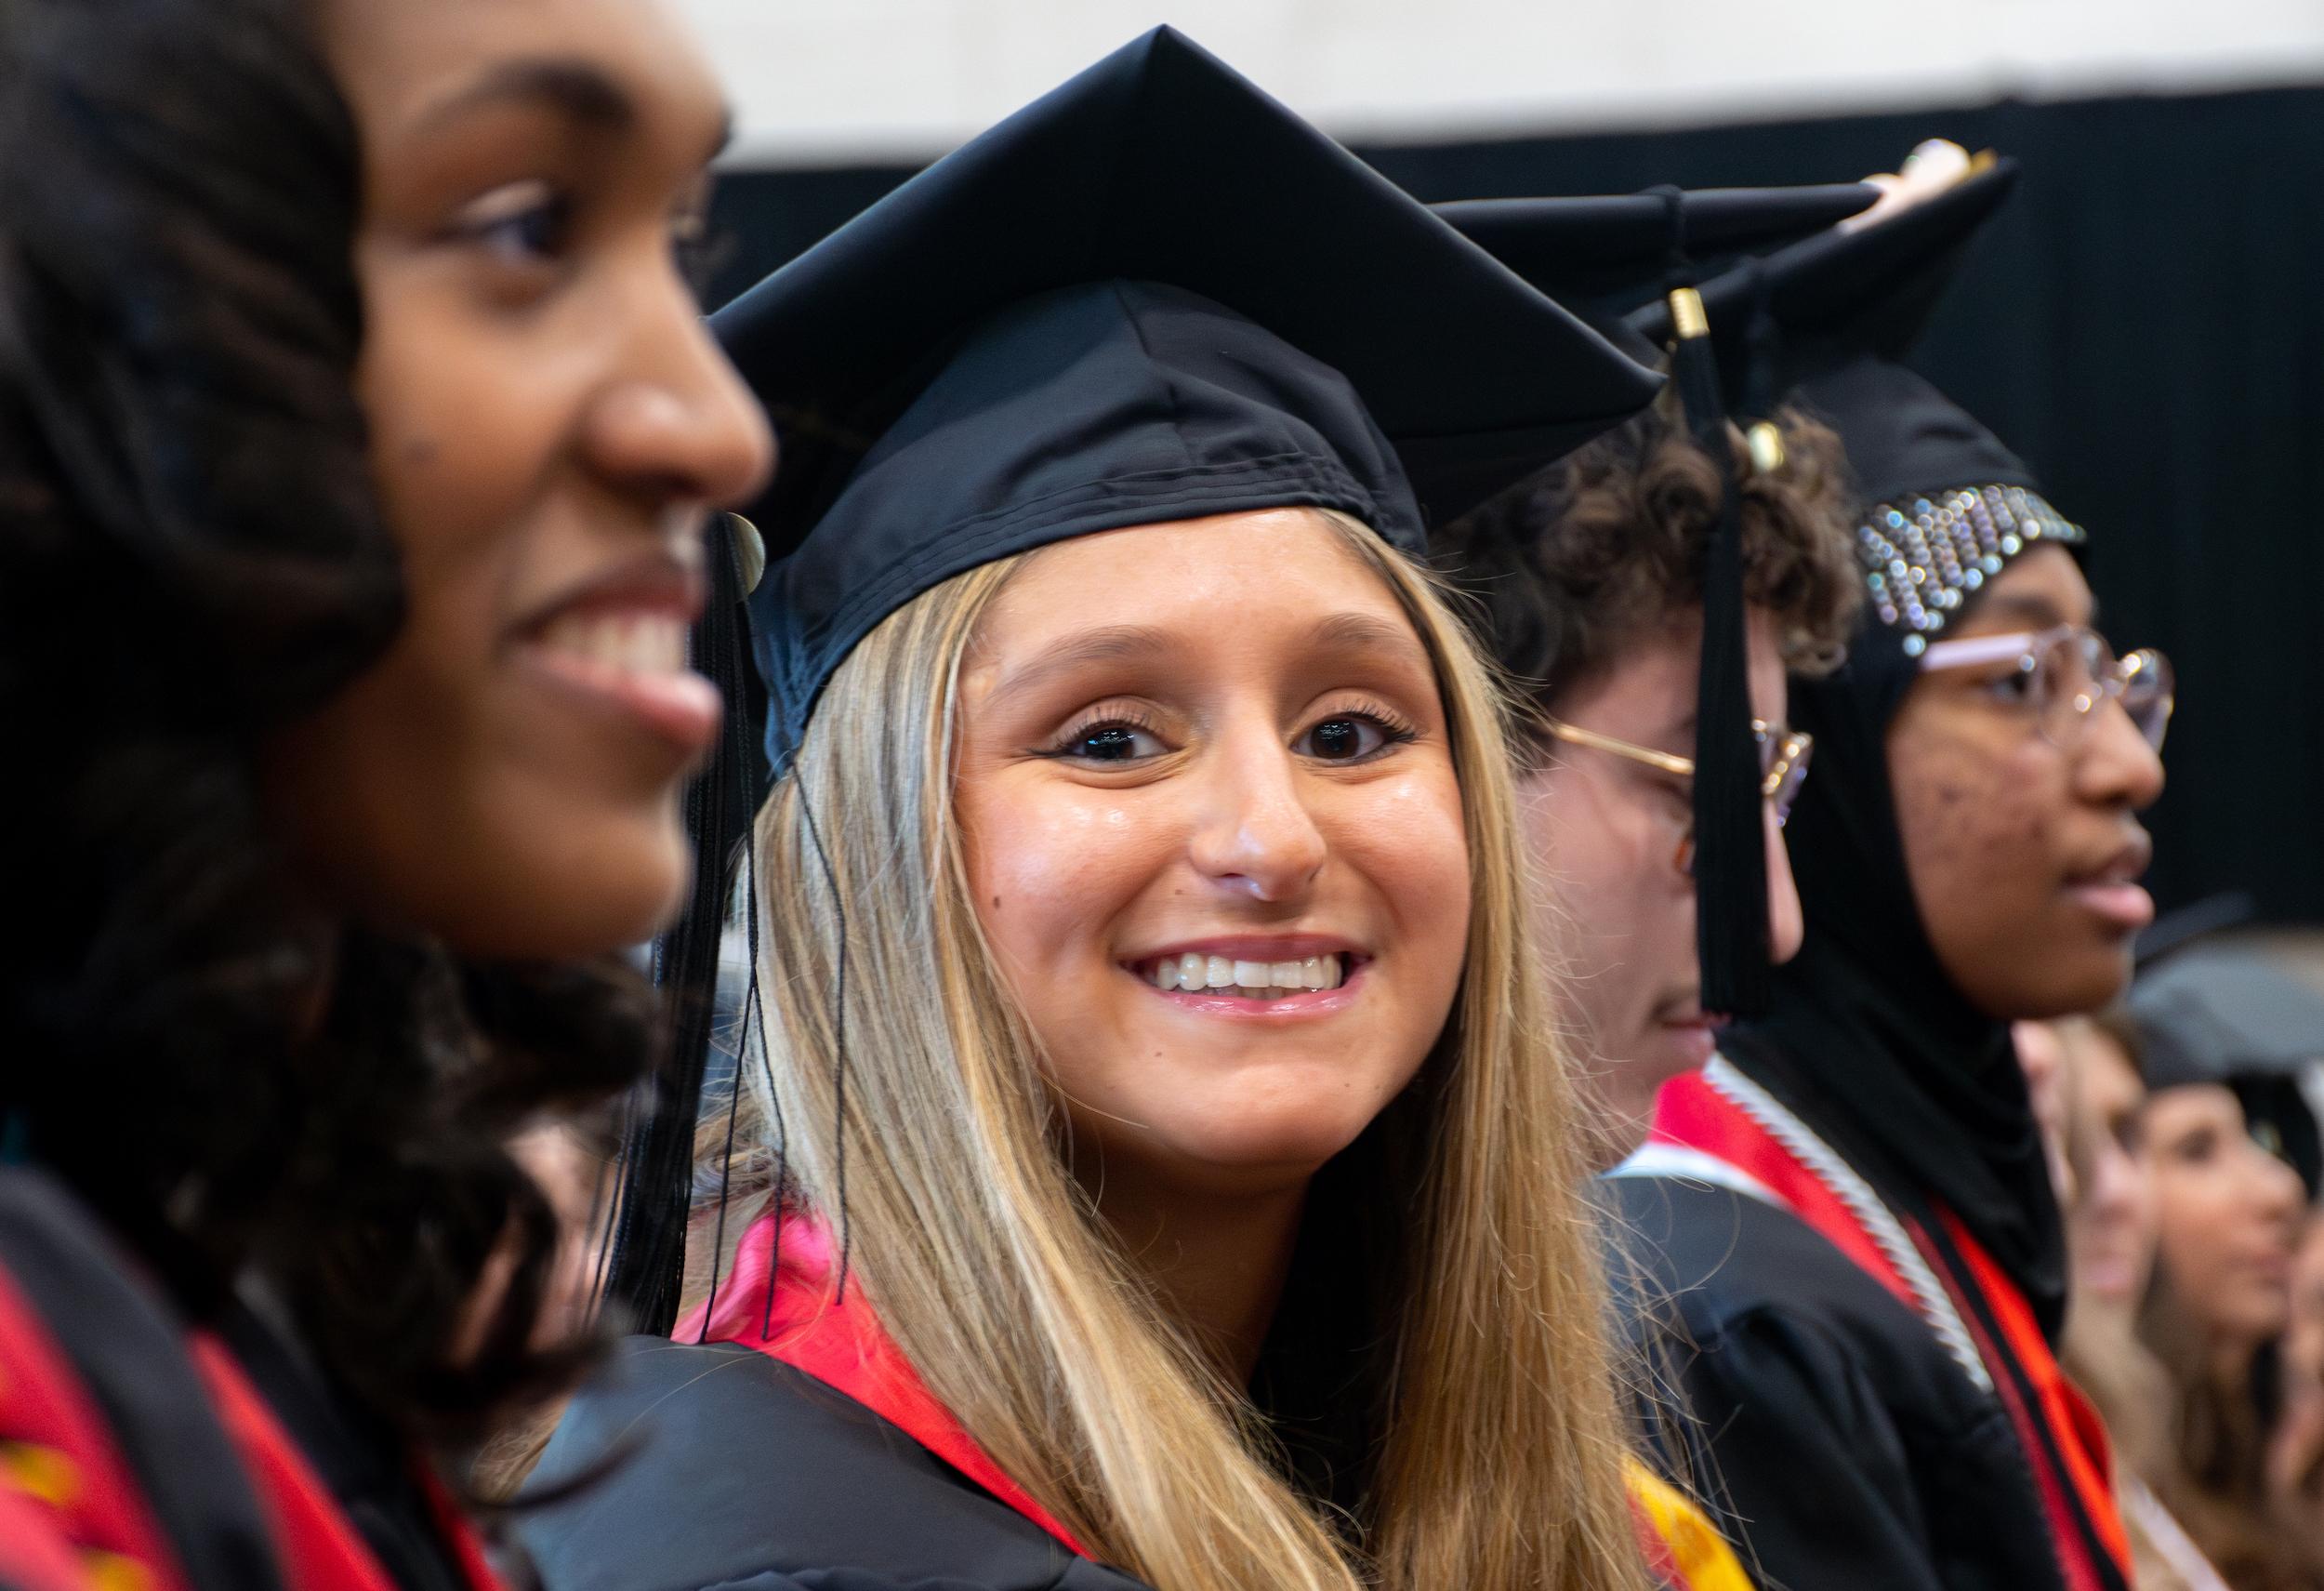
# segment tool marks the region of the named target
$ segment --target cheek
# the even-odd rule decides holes
[[[1160,815],[1115,792],[1042,787],[1044,780],[1005,778],[990,783],[964,778],[958,802],[970,882],[981,924],[1006,966],[1026,969],[1055,969],[1111,958],[1109,930],[1115,918],[1155,882],[1166,867],[1172,844]]]
[[[1930,735],[1900,737],[1891,748],[1891,772],[1901,842],[1916,905],[1940,961],[1964,991],[2000,1015],[2036,1014],[2026,992],[2010,986],[2046,970],[2059,946],[2054,913],[2064,864],[2056,853],[2054,820],[2067,800],[2056,759],[2039,744],[2003,751],[1969,738]]]
[[[1465,961],[1472,892],[1466,829],[1458,782],[1447,763],[1346,791],[1320,816],[1335,859],[1385,921],[1406,972],[1398,981],[1415,1027],[1431,1029],[1422,1039],[1422,1049],[1449,1012]]]
[[[1901,840],[1917,896],[1925,903],[1950,895],[1970,900],[2027,882],[2027,870],[2042,865],[2045,835],[2041,772],[1961,738],[1899,749],[1892,757],[1892,776]]]
[[[378,490],[406,560],[416,564],[514,519],[546,489],[550,464],[570,424],[591,356],[579,338],[561,344],[532,326],[506,325],[507,317],[477,312],[446,285],[428,280],[416,265],[372,263],[363,272],[369,330],[355,385],[373,431],[373,462]]]
[[[2166,1173],[2158,1187],[2155,1215],[2158,1245],[2160,1259],[2190,1293],[2200,1293],[2217,1251],[2225,1210],[2216,1176],[2200,1171],[2184,1170]]]

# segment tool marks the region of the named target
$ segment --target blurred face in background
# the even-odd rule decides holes
[[[2284,1344],[2286,1364],[2301,1379],[2310,1384],[2324,1383],[2324,1215],[2310,1210],[2304,1216],[2293,1263],[2291,1296],[2291,1324]]]
[[[2144,1295],[2153,1267],[2157,1223],[2156,1195],[2145,1139],[2145,1087],[2128,1054],[2112,1033],[2085,1018],[2067,1018],[2051,1026],[2060,1045],[2067,1121],[2066,1150],[2074,1176],[2074,1194],[2066,1208],[2076,1307],[2098,1306],[2129,1319]]]
[[[2076,1171],[2067,1155],[2067,1143],[2069,1128],[2064,1039],[2053,1023],[2020,1022],[2013,1025],[2013,1043],[2027,1081],[2028,1102],[2042,1140],[2050,1178],[2062,1209],[2071,1208],[2076,1197]]]
[[[2146,1108],[2146,1138],[2153,1169],[2159,1224],[2158,1266],[2176,1312],[2192,1325],[2214,1362],[2237,1362],[2284,1332],[2290,1321],[2292,1260],[2304,1218],[2304,1193],[2297,1173],[2253,1140],[2238,1096],[2223,1084],[2193,1084],[2153,1093]]]
[[[364,206],[353,249],[366,322],[356,391],[372,427],[372,476],[403,561],[406,617],[390,649],[361,678],[270,748],[270,791],[323,892],[360,919],[435,935],[468,954],[559,960],[611,950],[651,935],[673,910],[690,873],[678,795],[720,723],[718,692],[686,665],[686,629],[704,601],[704,526],[712,509],[755,493],[771,463],[767,422],[705,327],[681,257],[702,223],[708,163],[724,142],[727,113],[706,62],[660,0],[331,0],[320,7],[323,43],[360,135]]]
[[[1976,1008],[1998,1020],[2045,1018],[2104,1008],[2128,983],[2133,937],[2152,917],[2152,903],[2137,882],[2149,861],[2150,843],[2136,815],[2159,798],[2162,764],[2117,700],[2102,701],[2061,746],[2047,737],[2022,669],[2005,660],[1923,673],[1908,690],[1888,733],[1888,756],[1895,812],[1911,884],[1926,933],[1948,975]],[[1947,635],[1948,641],[2036,632],[2093,622],[2095,601],[2077,563],[2062,547],[2036,546],[1987,584]]]
[[[1716,1037],[1701,1008],[1695,882],[1684,866],[1694,827],[1691,780],[1597,748],[1542,738],[1541,764],[1520,782],[1526,833],[1547,886],[1539,896],[1545,942],[1555,948],[1609,1140],[1605,1153],[1618,1160],[1642,1140],[1661,1083],[1709,1061]],[[1618,649],[1602,667],[1559,692],[1549,710],[1574,727],[1678,757],[1694,756],[1701,626],[1698,610]],[[1772,959],[1780,963],[1797,951],[1802,936],[1802,911],[1781,834],[1770,811],[1764,815]],[[1769,724],[1785,722],[1786,671],[1773,623],[1756,610],[1749,616],[1747,652],[1752,715]]]

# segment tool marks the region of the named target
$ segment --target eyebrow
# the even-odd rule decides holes
[[[1989,593],[1975,616],[1981,619],[1991,617],[2011,617],[2045,628],[2069,623],[2056,603],[2046,596],[2016,593]]]
[[[1097,628],[1060,639],[1004,676],[995,689],[997,696],[1023,692],[1058,674],[1093,664],[1164,656],[1183,647],[1184,638],[1152,626],[1122,625]],[[1318,651],[1393,654],[1429,668],[1428,654],[1408,628],[1365,614],[1340,612],[1319,620],[1311,632],[1310,644]]]
[[[445,95],[420,113],[416,122],[421,130],[432,129],[493,106],[526,102],[548,110],[573,122],[604,131],[624,131],[638,123],[638,108],[629,94],[607,73],[587,60],[561,58],[532,58],[500,63],[474,81]]]
[[[1154,656],[1172,649],[1174,641],[1167,632],[1152,627],[1128,625],[1102,627],[1069,636],[1052,643],[1003,677],[994,692],[997,696],[1016,694],[1057,674],[1091,664]]]
[[[1340,613],[1319,621],[1311,635],[1316,649],[1400,653],[1427,664],[1427,652],[1409,627],[1361,613]]]

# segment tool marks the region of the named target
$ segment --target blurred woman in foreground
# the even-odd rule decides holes
[[[612,956],[669,915],[689,874],[676,796],[719,721],[717,694],[682,661],[710,507],[756,489],[771,459],[765,423],[701,325],[680,260],[726,119],[702,60],[659,6],[600,0],[482,7],[450,0],[26,0],[0,26],[0,707],[18,762],[0,868],[0,1580],[20,1587],[456,1586],[489,1580],[430,1464],[474,1440],[495,1410],[563,1382],[579,1355],[539,1319],[559,1241],[551,1209],[503,1145],[531,1119],[626,1084],[649,1055],[650,1005]]]

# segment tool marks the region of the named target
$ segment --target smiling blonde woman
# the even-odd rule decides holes
[[[1425,530],[1643,404],[1656,383],[1405,196],[1167,29],[1148,36],[934,168],[743,299],[720,327],[787,430],[786,483],[758,512],[779,557],[749,603],[778,778],[756,828],[766,1067],[747,1068],[742,1146],[785,1174],[706,1303],[667,1342],[643,1343],[569,1414],[544,1464],[550,1484],[642,1441],[606,1485],[539,1517],[531,1537],[555,1591],[821,1577],[1008,1586],[1605,1588],[1639,1585],[1572,1098],[1526,924],[1503,709],[1486,668],[1416,561]]]

